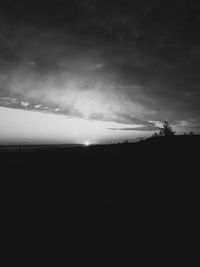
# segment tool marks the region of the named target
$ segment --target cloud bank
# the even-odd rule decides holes
[[[185,1],[176,1],[172,3],[160,0],[144,1],[113,1],[112,10],[108,10],[106,1],[55,1],[33,1],[28,4],[24,1],[12,4],[15,11],[15,18],[5,3],[2,7],[0,15],[0,53],[0,106],[60,114],[70,117],[101,121],[110,121],[131,125],[126,130],[140,130],[144,131],[157,129],[156,121],[170,120],[174,125],[184,120],[191,126],[193,121],[200,122],[200,110],[199,106],[200,94],[199,88],[200,84],[199,72],[200,66],[200,47],[198,5],[193,1],[187,5]]]

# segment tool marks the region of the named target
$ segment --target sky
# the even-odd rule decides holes
[[[0,5],[0,143],[100,143],[111,142],[148,136],[159,130],[164,120],[169,121],[177,133],[193,131],[199,133],[200,127],[200,2],[193,0],[176,0],[172,1],[162,0],[72,0],[32,0],[28,1],[22,0],[1,0]]]

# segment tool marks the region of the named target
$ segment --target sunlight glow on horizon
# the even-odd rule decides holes
[[[106,142],[110,140],[110,142],[121,139],[134,138],[138,135],[141,136],[142,132],[119,131],[108,129],[114,127],[122,127],[122,124],[117,123],[82,119],[78,118],[69,118],[63,115],[34,111],[0,107],[0,143],[8,143],[12,144],[25,143],[51,143],[60,144],[66,143],[83,144],[87,145]],[[127,126],[123,124],[124,127]]]
[[[89,146],[90,144],[90,142],[89,141],[85,141],[84,144],[85,146]]]

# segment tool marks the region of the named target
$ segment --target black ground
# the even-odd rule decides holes
[[[29,206],[39,208],[43,207],[48,208],[91,207],[99,207],[124,208],[128,207],[150,209],[155,209],[171,208],[179,210],[190,206],[190,208],[194,207],[197,203],[199,187],[199,158],[200,136],[175,136],[171,138],[161,137],[150,139],[136,143],[80,147],[71,147],[67,148],[61,147],[1,147],[0,151],[2,194],[3,192],[3,205],[23,207]]]
[[[140,262],[135,266],[146,266],[146,262],[159,266],[179,265],[180,261],[190,266],[198,254],[199,204],[199,158],[200,136],[175,136],[171,138],[155,138],[136,143],[100,146],[78,147],[65,148],[61,147],[17,147],[1,148],[0,154],[1,164],[1,204],[0,219],[4,223],[1,229],[6,236],[4,245],[13,245],[15,252],[18,247],[22,254],[22,258],[30,252],[30,247],[26,244],[32,244],[33,256],[28,256],[29,262],[33,260],[37,249],[44,255],[44,248],[48,251],[46,258],[51,258],[49,249],[62,251],[67,261],[71,250],[77,251],[77,246],[80,246],[80,251],[86,250],[88,254],[82,253],[90,259],[94,256],[95,262],[106,261],[101,258],[108,256],[110,265],[115,259],[118,263],[121,256],[122,267],[127,259],[122,252],[129,256],[133,262]],[[72,260],[83,259],[78,253]],[[21,241],[27,248],[22,250],[19,246]],[[59,257],[55,257],[57,263]]]

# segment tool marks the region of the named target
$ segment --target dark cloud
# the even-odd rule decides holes
[[[200,6],[199,1],[187,0],[168,1],[162,0],[144,0],[136,1],[130,0],[108,1],[100,0],[66,1],[60,0],[11,1],[7,0],[0,3],[0,97],[16,98],[20,108],[24,108],[20,103],[25,102],[31,104],[25,108],[31,109],[38,104],[49,107],[52,112],[58,107],[60,113],[76,116],[80,116],[98,120],[113,121],[128,124],[144,125],[143,130],[155,128],[148,121],[160,121],[167,119],[172,122],[195,119],[200,121],[200,110],[199,106],[200,96]],[[1,101],[0,105],[6,105],[5,101]],[[14,107],[17,103],[8,103]]]
[[[129,127],[125,128],[127,127],[121,128],[108,128],[112,130],[123,131],[156,131],[160,129],[159,127],[153,126],[143,126],[141,127]]]
[[[130,115],[126,114],[118,113],[119,114],[115,114],[115,116],[108,116],[108,117],[103,114],[93,114],[88,118],[92,120],[110,121],[114,121],[118,123],[131,124],[137,124],[141,125],[150,126],[155,125],[152,122],[146,121]]]

